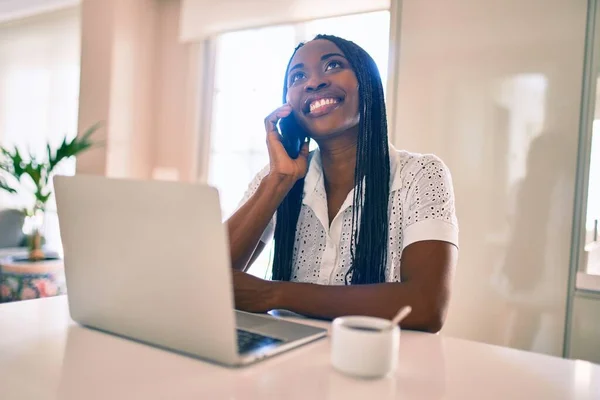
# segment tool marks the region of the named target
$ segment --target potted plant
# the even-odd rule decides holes
[[[43,241],[42,231],[47,203],[52,194],[50,187],[52,175],[58,165],[63,161],[79,154],[89,149],[94,144],[91,140],[92,134],[99,128],[100,124],[96,124],[85,131],[82,135],[69,140],[65,137],[59,147],[54,152],[48,143],[46,147],[47,153],[43,159],[39,159],[30,152],[25,157],[16,147],[13,151],[0,146],[0,188],[12,194],[18,193],[22,190],[29,190],[24,184],[26,180],[33,184],[34,203],[22,210],[31,227],[31,232],[28,236],[29,261],[43,261],[46,257],[42,247]]]

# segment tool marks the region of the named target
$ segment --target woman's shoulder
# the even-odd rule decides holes
[[[450,173],[449,169],[442,159],[434,154],[423,154],[395,148],[390,146],[390,168],[392,184],[390,189],[397,190],[402,187],[409,187],[410,183],[416,180],[421,179],[433,180],[437,181],[442,180],[450,180]]]
[[[395,162],[395,168],[401,170],[409,167],[409,168],[417,165],[422,166],[428,163],[437,163],[445,165],[441,158],[434,154],[430,153],[420,153],[412,152],[402,149],[396,149],[394,146],[390,145],[390,149],[389,153],[391,162]]]

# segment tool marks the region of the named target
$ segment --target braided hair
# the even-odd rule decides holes
[[[345,56],[356,76],[358,83],[360,116],[354,179],[354,192],[352,209],[351,240],[351,266],[345,277],[345,284],[368,284],[385,282],[385,272],[387,260],[388,226],[389,220],[388,211],[390,168],[386,113],[383,88],[379,72],[375,62],[365,50],[353,42],[332,35],[317,35],[314,40],[328,40],[337,46]],[[274,235],[275,247],[272,274],[272,279],[287,281],[291,279],[296,228],[302,204],[304,178],[295,183],[278,208]],[[286,103],[288,74],[286,69],[282,102]],[[290,61],[298,50],[304,45],[302,43],[295,48]]]

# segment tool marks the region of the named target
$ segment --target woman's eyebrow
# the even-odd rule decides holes
[[[333,57],[341,57],[345,59],[347,58],[342,54],[338,53],[328,53],[321,56],[321,60],[323,61]],[[304,68],[304,64],[303,63],[299,63],[297,64],[296,64],[289,69],[289,73],[290,72],[296,69]]]
[[[290,72],[296,69],[299,69],[304,67],[304,64],[303,63],[299,63],[295,65],[289,69],[289,73]]]
[[[321,57],[322,62],[323,61],[332,57],[338,56],[339,57],[346,58],[345,56],[339,53],[327,53]]]

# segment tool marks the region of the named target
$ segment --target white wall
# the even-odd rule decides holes
[[[0,23],[5,22],[32,17],[37,15],[50,13],[59,10],[73,7],[79,4],[80,0],[2,0],[0,3]]]
[[[199,46],[178,42],[180,0],[82,0],[82,56],[79,131],[98,121],[105,121],[105,127],[97,136],[106,141],[106,146],[88,152],[79,157],[77,167],[79,173],[98,174],[119,177],[148,178],[159,176],[190,181],[195,178],[197,137],[193,120],[198,111],[194,102],[198,96],[196,83],[200,75],[197,54]]]
[[[453,174],[461,233],[461,251],[449,316],[444,332],[448,335],[558,355],[562,352],[569,259],[587,2],[583,0],[451,0],[404,0],[401,15],[400,65],[397,96],[395,145],[413,151],[436,153],[446,161]]]
[[[114,19],[111,88],[111,101],[109,107],[109,127],[113,141],[110,142],[107,173],[112,176],[116,176],[149,178],[151,174],[151,166],[154,156],[154,130],[156,119],[154,98],[156,94],[156,63],[158,27],[158,6],[155,0],[132,0],[124,1],[116,0],[114,4]]]
[[[180,0],[161,0],[159,4],[158,14],[159,34],[156,44],[158,48],[155,61],[157,68],[157,89],[155,93],[156,121],[156,138],[154,152],[154,170],[157,174],[161,172],[184,181],[195,181],[197,172],[198,134],[196,119],[200,111],[199,97],[201,69],[199,53],[202,49],[201,45],[183,43],[179,40],[180,12],[181,4]]]
[[[390,0],[292,0],[283,1],[279,0],[221,0],[217,1],[209,0],[181,0],[181,36],[183,40],[195,40],[225,32],[266,26],[305,21],[316,19],[388,9],[390,5]]]
[[[79,131],[84,131],[86,127],[98,121],[104,121],[106,146],[81,156],[78,163],[78,172],[106,174],[112,176],[148,178],[151,174],[155,118],[154,110],[155,60],[157,28],[157,5],[155,0],[133,0],[125,2],[114,0],[101,1],[87,0],[82,2],[82,51]]]

